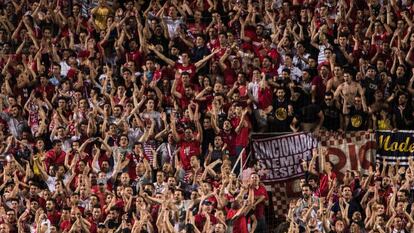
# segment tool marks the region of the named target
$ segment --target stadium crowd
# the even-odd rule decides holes
[[[413,96],[414,92],[414,4],[412,0],[220,0],[98,0],[0,0],[0,150],[2,161],[0,179],[0,232],[73,233],[131,232],[136,233],[174,232],[259,233],[275,232],[400,233],[414,231],[414,210],[413,199],[414,161],[407,167],[384,163],[373,164],[368,175],[349,170],[340,181],[325,153],[314,153],[312,161],[302,163],[307,172],[301,183],[302,197],[291,202],[285,223],[268,225],[275,217],[264,215],[269,206],[269,196],[261,180],[263,173],[253,155],[247,160],[250,133],[255,132],[263,133],[307,131],[317,134],[321,129],[338,132],[369,130],[414,130]]]

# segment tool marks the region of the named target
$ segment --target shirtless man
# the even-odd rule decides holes
[[[333,78],[329,79],[327,82],[327,88],[326,92],[333,91],[331,92],[335,92],[338,87],[344,82],[343,73],[343,69],[341,66],[337,65],[334,66],[333,74]]]
[[[343,83],[339,85],[334,94],[335,99],[339,100],[340,103],[343,103],[345,99],[348,104],[353,105],[354,103],[354,99],[356,95],[362,96],[362,105],[365,111],[367,109],[365,100],[363,90],[360,84],[354,81],[350,73],[349,72],[345,72],[343,76],[344,77],[344,81]]]

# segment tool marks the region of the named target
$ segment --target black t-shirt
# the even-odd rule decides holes
[[[209,129],[203,129],[203,134],[202,149],[202,153],[205,154],[208,152],[208,147],[210,143],[213,144],[214,142],[215,133],[213,129],[211,128]]]
[[[368,114],[365,112],[364,112],[362,108],[358,110],[353,106],[352,106],[348,115],[349,119],[349,122],[346,130],[353,131],[367,130],[368,126]]]
[[[323,127],[327,129],[328,130],[337,131],[340,127],[340,122],[341,112],[335,105],[329,106],[328,107],[325,103],[322,109],[324,116],[324,118]]]
[[[362,81],[362,87],[365,88],[365,96],[367,104],[370,105],[374,102],[374,97],[375,91],[379,89],[381,84],[379,79],[376,77],[373,79],[367,77],[363,80]]]
[[[334,46],[333,51],[334,52],[336,56],[336,60],[337,64],[341,65],[342,66],[350,66],[350,63],[349,65],[348,61],[345,56],[341,50],[339,46]],[[347,53],[351,53],[352,51],[352,49],[351,48],[347,46],[345,49]]]
[[[296,117],[301,123],[315,123],[320,120],[318,114],[321,110],[320,106],[316,104],[311,104],[306,106],[305,106],[298,111]]]
[[[290,126],[291,120],[292,122],[293,117],[288,115],[288,107],[290,104],[288,99],[283,100],[285,101],[280,102],[276,99],[273,104],[273,109],[270,116],[268,118],[270,124],[270,128],[272,132],[289,132],[291,131]]]
[[[413,126],[413,122],[414,118],[412,114],[413,112],[412,108],[407,105],[401,112],[398,105],[395,105],[393,108],[393,113],[395,118],[396,124],[396,128],[400,130],[411,130]]]

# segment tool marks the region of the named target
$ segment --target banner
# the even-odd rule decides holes
[[[313,148],[318,148],[320,154],[322,148],[326,148],[327,152],[326,161],[331,161],[334,165],[334,170],[341,179],[347,170],[353,170],[366,172],[373,163],[375,158],[375,150],[376,146],[374,134],[365,131],[355,132],[351,132],[344,134],[322,131],[317,137],[309,133],[294,133],[275,136],[274,134],[252,134],[252,147],[253,157],[257,159],[267,170],[267,176],[260,178],[266,185],[267,189],[272,195],[272,204],[275,216],[284,216],[288,212],[290,199],[301,196],[300,180],[304,173],[300,164],[302,160],[311,160]],[[319,164],[319,168],[321,168],[323,164]],[[317,169],[322,173],[321,169]]]
[[[408,159],[414,152],[414,131],[400,131],[396,132],[386,131],[377,131],[376,134],[377,148],[376,159],[383,162],[383,159],[392,164],[397,162],[398,159],[401,165],[408,165]]]
[[[253,152],[256,158],[269,173],[263,178],[263,182],[276,182],[290,179],[304,175],[304,172],[301,166],[302,160],[310,160],[312,157],[312,149],[317,147],[317,140],[309,133],[296,133],[266,138],[261,139],[253,138],[252,140]]]
[[[366,131],[348,132],[350,133],[341,134],[322,131],[318,138],[321,148],[326,148],[328,153],[326,160],[332,162],[334,165],[334,170],[341,179],[342,179],[346,171],[349,170],[361,171],[362,173],[366,173],[375,160],[375,150],[376,146],[374,134]],[[320,168],[321,164],[319,164]]]

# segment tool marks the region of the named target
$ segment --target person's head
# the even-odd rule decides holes
[[[284,68],[282,71],[281,77],[282,75],[283,80],[286,80],[290,79],[290,69],[288,68]]]
[[[110,208],[108,216],[109,219],[114,220],[118,219],[120,214],[118,209],[115,205],[114,207]]]
[[[347,185],[344,185],[342,188],[342,195],[345,199],[345,200],[349,201],[352,197],[352,194],[351,187]]]
[[[362,217],[362,215],[360,211],[355,211],[352,215],[352,221],[359,223],[360,222],[363,220]]]
[[[339,35],[338,41],[340,46],[345,47],[347,44],[347,35],[342,33],[340,34]]]
[[[262,67],[266,69],[271,67],[271,63],[272,65],[270,57],[267,56],[263,58],[262,63]]]
[[[192,168],[195,168],[200,167],[200,161],[198,157],[194,155],[195,156],[191,156],[190,160],[190,164]]]
[[[21,106],[16,104],[17,105],[13,105],[10,109],[10,115],[14,118],[15,118],[19,117],[22,109]]]
[[[99,223],[97,226],[97,233],[106,233],[107,231],[106,225],[103,223]]]
[[[224,233],[226,232],[226,228],[224,224],[222,223],[218,223],[214,225],[214,233]]]
[[[384,60],[380,59],[378,59],[376,63],[376,67],[379,72],[382,71],[384,71],[386,67],[385,68],[385,64]]]
[[[293,56],[293,54],[289,53],[288,52],[285,56],[284,61],[285,66],[288,67],[292,66]]]
[[[332,57],[333,52],[332,48],[329,47],[325,48],[324,53],[324,54],[326,58],[326,59],[330,59],[331,55]]]
[[[352,76],[349,72],[345,72],[343,75],[344,79],[345,82],[349,84],[351,83],[353,79],[352,80]]]
[[[142,162],[138,162],[135,169],[136,174],[140,177],[144,175],[146,170],[145,166]]]
[[[240,66],[241,68],[240,60],[238,58],[234,58],[232,59],[231,60],[231,68],[234,70],[239,70]]]
[[[404,189],[401,189],[397,191],[397,200],[403,202],[404,202],[408,201],[408,197],[409,193],[408,190]]]
[[[373,66],[369,66],[367,70],[366,76],[369,78],[373,78],[371,79],[375,78],[377,73],[375,67]]]
[[[46,210],[49,212],[51,212],[55,210],[56,206],[56,204],[54,200],[52,199],[50,199],[46,201]]]
[[[121,178],[121,184],[125,186],[128,186],[130,182],[130,178],[128,173],[127,172],[123,172],[125,173],[122,173]]]
[[[193,129],[190,127],[185,127],[184,132],[184,139],[188,141],[193,139]]]
[[[394,228],[394,229],[399,231],[403,229],[404,227],[404,222],[402,218],[398,215],[394,218],[394,220],[392,224],[392,225]]]
[[[334,76],[338,78],[342,77],[343,73],[343,68],[339,65],[335,65],[334,68],[333,72]]]
[[[182,52],[181,54],[181,58],[182,64],[186,65],[189,64],[190,60],[190,57],[188,52]]]
[[[212,202],[207,199],[208,200],[204,200],[202,203],[202,210],[210,214],[212,212],[213,208],[212,204],[213,204]]]
[[[214,138],[214,147],[217,148],[221,148],[223,145],[223,140],[221,136],[220,135],[216,135]]]
[[[361,96],[358,95],[354,97],[354,106],[358,109],[362,108],[362,100]]]
[[[167,184],[169,186],[167,187],[174,188],[177,186],[177,181],[174,176],[169,176],[167,180]]]
[[[344,232],[345,230],[345,224],[344,220],[340,219],[338,219],[335,221],[334,228],[335,232],[340,233]]]
[[[278,88],[276,92],[276,95],[278,99],[283,99],[285,96],[285,90],[282,88]]]
[[[326,78],[328,77],[330,72],[329,67],[325,64],[321,65],[321,66],[319,70],[319,73],[322,78]]]
[[[400,93],[400,95],[398,97],[398,104],[402,106],[407,104],[408,98],[406,93]]]
[[[4,223],[0,224],[0,233],[10,233],[10,229],[7,223]]]
[[[324,97],[325,103],[328,106],[333,106],[334,102],[334,97],[332,92],[326,92],[325,95],[325,99]]]
[[[14,224],[17,220],[16,214],[14,210],[12,209],[7,209],[6,212],[6,219],[5,219],[7,223],[12,224]]]
[[[179,189],[176,189],[174,192],[174,199],[176,203],[179,203],[184,200],[183,190]]]
[[[295,87],[292,89],[291,96],[291,101],[296,102],[300,101],[301,100],[302,92],[303,94],[303,89],[299,87]]]
[[[227,132],[231,131],[232,127],[230,120],[226,119],[227,120],[224,120],[223,125],[223,129],[226,133]]]
[[[359,233],[361,232],[361,228],[359,224],[358,223],[353,221],[353,223],[352,221],[349,228],[349,232],[352,233]]]
[[[244,109],[243,105],[239,103],[235,103],[237,104],[234,104],[234,111],[236,115],[236,116],[241,117],[242,113],[243,113],[243,109]]]
[[[156,182],[162,184],[164,181],[165,176],[163,171],[158,171],[156,174]]]
[[[185,71],[180,74],[182,75],[180,75],[184,85],[189,85],[190,83],[190,74],[187,72]]]
[[[119,141],[120,146],[124,148],[128,146],[129,140],[128,135],[124,134],[120,136],[120,143]]]
[[[318,186],[318,182],[317,181],[319,180],[317,176],[313,175],[310,175],[308,178],[308,183],[311,188],[311,190],[315,190]]]
[[[301,42],[297,42],[295,48],[296,46],[296,50],[297,54],[299,54],[303,55],[305,52],[305,47],[303,43]]]
[[[93,220],[98,221],[101,219],[102,215],[102,211],[100,206],[98,205],[94,205],[92,211],[92,216]]]
[[[385,213],[385,208],[384,204],[380,203],[375,203],[373,206],[373,211],[375,211],[377,215],[381,215]]]
[[[326,161],[324,165],[325,165],[324,168],[325,172],[331,172],[333,170],[334,166],[332,162],[330,161]]]
[[[259,185],[260,181],[259,175],[256,173],[252,173],[250,176],[251,183],[256,186]]]
[[[307,198],[311,197],[312,193],[311,188],[309,184],[306,184],[302,185],[302,195],[304,199],[309,199]]]
[[[376,20],[374,23],[374,32],[377,33],[381,33],[383,30],[383,25],[381,21],[380,20]]]

